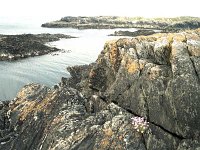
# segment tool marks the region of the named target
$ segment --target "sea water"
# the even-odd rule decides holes
[[[50,45],[64,50],[45,55],[28,58],[15,61],[0,61],[0,100],[10,100],[14,98],[19,90],[25,85],[31,83],[36,83],[43,84],[47,86],[51,87],[56,84],[60,81],[61,77],[70,77],[70,75],[66,69],[69,66],[88,64],[95,61],[97,58],[99,53],[103,50],[104,44],[107,40],[116,39],[121,37],[112,37],[108,35],[113,33],[118,30],[128,30],[126,29],[100,29],[102,30],[94,29],[81,30],[69,28],[60,28],[62,29],[54,28],[42,28],[41,24],[47,22],[45,21],[28,18],[6,18],[8,17],[0,18],[0,34],[13,34],[11,35],[20,34],[32,34],[49,33],[54,34],[59,33],[74,36],[78,38],[66,39],[62,39],[59,41],[48,43]],[[135,31],[135,29],[127,29],[130,30]]]

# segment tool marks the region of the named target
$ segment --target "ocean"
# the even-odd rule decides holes
[[[47,86],[51,87],[56,84],[60,81],[61,77],[70,77],[70,75],[66,69],[69,66],[88,64],[95,61],[97,58],[99,53],[103,50],[104,44],[107,40],[116,39],[121,37],[115,37],[107,36],[115,31],[120,30],[129,30],[134,31],[137,29],[103,29],[99,30],[97,29],[77,30],[79,29],[65,28],[60,29],[56,28],[42,28],[41,24],[51,20],[46,20],[27,18],[0,18],[0,34],[12,35],[17,34],[30,34],[49,33],[54,34],[59,33],[74,36],[79,38],[66,39],[62,39],[59,41],[47,43],[58,48],[66,50],[59,52],[55,52],[50,54],[14,61],[0,61],[0,100],[12,100],[16,95],[19,90],[25,85],[31,83],[36,83],[43,84]]]

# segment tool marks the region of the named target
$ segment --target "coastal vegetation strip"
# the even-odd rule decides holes
[[[157,32],[154,31],[152,30],[138,30],[133,32],[129,31],[124,31],[120,30],[118,31],[113,32],[115,33],[108,35],[111,36],[132,36],[130,37],[143,36],[151,35]]]
[[[185,29],[194,29],[200,27],[200,18],[196,17],[187,17],[187,16],[172,18],[153,18],[133,17],[128,17],[108,16],[102,16],[90,17],[80,16],[78,17],[66,16],[57,21],[54,21],[42,24],[42,27],[55,28],[67,28],[88,29],[101,29],[122,28],[139,28],[160,29],[164,30]]]

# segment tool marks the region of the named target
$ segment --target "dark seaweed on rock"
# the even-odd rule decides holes
[[[129,36],[133,37],[138,36],[144,36],[151,35],[157,32],[153,31],[154,30],[138,30],[133,32],[129,31],[123,31],[119,30],[121,31],[115,31],[114,34],[110,34],[109,36]]]
[[[31,34],[24,34],[20,35],[0,35],[0,60],[13,60],[28,57],[42,55],[50,53],[48,52],[58,51],[59,49],[52,47],[46,45],[47,42],[50,42],[59,40],[61,38],[72,38],[71,36],[59,34],[39,34],[35,35]]]

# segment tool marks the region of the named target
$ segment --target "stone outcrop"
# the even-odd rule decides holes
[[[53,21],[48,23],[45,23],[41,25],[42,27],[55,28],[70,28],[87,29],[104,29],[121,28],[132,28],[134,27],[132,21],[131,23],[128,19],[122,18],[122,20],[121,21],[121,17],[109,16],[104,16],[90,17],[86,17],[82,16],[78,17],[66,16],[68,17],[63,17],[63,18],[57,21]]]
[[[10,108],[4,111],[6,124],[1,130],[0,145],[0,149],[9,150],[20,150],[35,149],[39,150],[56,149],[70,150],[99,149],[142,149],[150,149],[154,147],[156,149],[175,149],[179,140],[168,133],[165,133],[160,127],[150,124],[150,127],[146,133],[142,135],[134,130],[130,120],[133,115],[127,111],[113,103],[105,104],[104,108],[95,113],[91,113],[89,110],[90,103],[85,99],[81,93],[74,89],[66,87],[60,87],[59,89],[51,90],[49,88],[36,84],[31,84],[24,87],[18,94],[15,100],[3,108]],[[163,136],[160,140],[159,136]]]
[[[133,37],[140,36],[145,36],[155,34],[156,32],[152,30],[138,30],[133,32],[129,31],[124,31],[118,30],[120,31],[115,31],[114,34],[110,34],[109,36],[129,36]]]
[[[72,36],[60,34],[35,34],[37,35],[29,34],[23,34],[21,35],[0,35],[0,61],[3,60],[13,60],[30,57],[42,55],[47,54],[51,52],[58,51],[59,49],[52,47],[46,45],[47,42],[51,42],[60,40],[62,38],[73,38]]]
[[[196,30],[192,32],[190,31],[174,34],[159,34],[147,37],[141,37],[130,39],[121,39],[117,41],[109,42],[105,45],[104,49],[99,56],[96,64],[90,72],[89,81],[91,88],[107,95],[107,101],[113,102],[126,109],[131,111],[140,116],[144,116],[154,123],[182,138],[197,138],[200,134],[200,124],[199,120],[200,112],[200,75],[199,65],[200,59],[200,47],[199,43],[200,39],[199,35],[200,30]]]
[[[109,16],[100,16],[92,17],[80,16],[76,17],[70,16],[66,16],[57,21],[48,22],[41,25],[42,27],[55,28],[67,28],[88,29],[102,29],[123,28],[141,28],[156,29],[160,29],[166,31],[164,32],[169,32],[178,30],[183,29],[195,29],[200,27],[200,18],[194,17],[187,17],[167,18],[151,18],[133,17],[129,17]]]
[[[53,150],[57,149],[64,150],[83,150],[87,149],[92,150],[98,149],[141,150],[196,150],[200,148],[200,77],[200,30],[169,34],[155,34],[151,36],[142,36],[130,39],[121,39],[107,42],[96,62],[89,65],[69,67],[68,70],[71,74],[71,78],[62,78],[60,83],[52,89],[36,84],[31,84],[27,85],[20,91],[15,99],[10,102],[1,102],[0,109],[1,114],[0,123],[1,134],[0,135],[0,149],[9,150],[49,150]],[[142,134],[136,131],[131,123],[131,116],[142,116],[149,121],[149,128]]]

